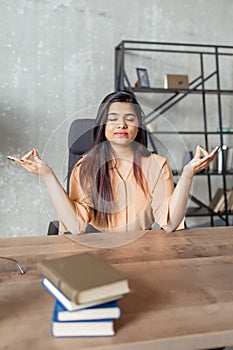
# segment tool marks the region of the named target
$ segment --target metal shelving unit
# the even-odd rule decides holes
[[[217,135],[219,139],[219,144],[222,148],[224,144],[224,139],[225,135],[232,135],[233,132],[225,132],[223,126],[222,95],[233,96],[233,90],[229,89],[221,89],[221,77],[220,60],[224,57],[233,58],[233,46],[209,45],[181,43],[159,42],[136,41],[124,40],[119,43],[115,49],[115,91],[128,89],[136,94],[144,93],[145,94],[159,94],[163,96],[164,100],[153,108],[153,110],[145,116],[145,124],[148,125],[153,121],[175,106],[182,100],[193,95],[200,95],[202,105],[203,129],[194,131],[179,131],[179,135],[203,135],[205,148],[209,150],[209,135]],[[130,81],[126,65],[126,57],[130,54],[134,58],[143,54],[154,56],[155,53],[158,61],[158,55],[167,55],[172,54],[185,55],[194,55],[199,61],[199,74],[189,84],[189,89],[169,89],[161,87],[136,87]],[[209,217],[211,226],[214,226],[214,217],[219,218],[223,225],[229,225],[229,219],[233,212],[226,211],[219,213],[214,212],[210,207],[194,196],[190,195],[191,201],[195,203],[198,207],[188,208],[187,213],[187,217],[199,217],[204,216]],[[218,131],[209,131],[207,125],[208,118],[207,111],[207,95],[215,95],[217,99]],[[227,185],[227,177],[233,175],[231,171],[224,171],[220,173],[212,171],[207,171],[197,176],[207,176],[207,187],[209,202],[212,200],[213,194],[211,179],[212,176],[221,176],[224,192],[225,208],[227,208],[227,199],[226,195]],[[206,57],[211,57],[214,63],[212,71],[206,73],[205,62]],[[158,131],[152,132],[152,135],[161,134],[172,134],[173,132],[169,131]],[[210,88],[206,86],[214,80],[215,88]],[[225,168],[224,160],[223,162],[223,168]]]

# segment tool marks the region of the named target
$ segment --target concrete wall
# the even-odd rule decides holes
[[[0,25],[0,193],[1,237],[40,235],[46,234],[48,222],[56,216],[45,189],[37,177],[26,172],[6,159],[7,154],[21,156],[33,147],[37,148],[42,156],[54,169],[59,179],[65,184],[67,153],[67,131],[71,121],[77,117],[95,117],[96,108],[102,97],[114,89],[114,48],[122,39],[232,45],[232,26],[233,4],[232,0],[143,0],[78,0],[1,0],[0,5],[1,20]],[[146,106],[153,106],[153,100],[140,98]],[[232,110],[232,96],[226,103],[228,110]],[[191,126],[194,121],[191,117],[184,122]],[[184,121],[184,116],[178,115],[176,121]],[[233,61],[229,65],[232,74]],[[232,124],[232,113],[230,118],[227,122]],[[232,77],[231,73],[230,83],[232,88]]]

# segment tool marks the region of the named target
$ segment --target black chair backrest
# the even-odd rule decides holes
[[[82,155],[90,150],[93,146],[93,132],[95,123],[95,119],[77,119],[72,122],[69,130],[68,139],[69,158],[68,163],[67,189],[68,194],[69,192],[69,182],[70,174],[75,164]],[[155,144],[156,140],[152,134],[147,130],[147,140],[148,148],[153,152],[157,153]]]
[[[72,122],[69,130],[68,139],[68,145],[69,153],[68,166],[67,187],[67,191],[69,194],[69,182],[70,174],[75,164],[82,155],[90,150],[93,146],[93,132],[95,123],[95,119],[77,119]]]

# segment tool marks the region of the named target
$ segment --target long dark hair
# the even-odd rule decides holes
[[[107,120],[108,113],[110,105],[115,102],[127,102],[131,104],[138,119],[138,130],[136,138],[132,143],[132,147],[134,154],[133,167],[133,171],[137,184],[142,188],[145,194],[145,180],[141,168],[141,157],[144,156],[148,157],[152,153],[147,150],[147,133],[143,123],[143,112],[134,94],[128,91],[121,91],[111,93],[104,98],[99,107],[98,110],[93,133],[94,146],[84,157],[80,165],[80,182],[83,189],[87,189],[87,184],[93,195],[93,204],[94,216],[99,222],[104,219],[105,222],[108,223],[114,198],[113,189],[111,181],[110,170],[118,165],[116,155],[110,143],[105,136],[105,127]]]

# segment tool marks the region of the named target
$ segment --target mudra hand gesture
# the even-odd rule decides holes
[[[9,156],[8,155],[8,159],[14,161],[28,171],[36,175],[43,177],[52,173],[53,172],[51,168],[40,158],[38,152],[33,148],[30,152],[26,153],[21,159],[15,157]],[[30,158],[33,157],[33,159]]]
[[[191,176],[192,176],[207,168],[209,165],[213,160],[218,152],[219,146],[215,147],[216,148],[212,151],[210,153],[202,147],[198,145],[196,148],[195,156],[193,158],[184,168],[184,171]]]

